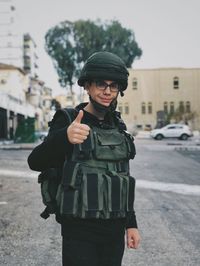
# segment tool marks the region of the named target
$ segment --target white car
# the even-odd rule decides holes
[[[169,124],[159,129],[155,129],[150,132],[150,136],[155,139],[158,140],[160,140],[164,138],[178,138],[182,140],[187,140],[189,136],[190,137],[193,136],[193,135],[190,129],[187,125],[181,124]]]

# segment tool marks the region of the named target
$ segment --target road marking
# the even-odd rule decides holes
[[[0,169],[0,175],[5,176],[15,177],[30,178],[37,178],[39,173],[38,172],[34,172],[30,170],[31,171],[26,171],[14,170]]]
[[[1,203],[0,201],[0,205],[4,205],[8,203],[4,201],[2,201]]]
[[[139,188],[150,189],[167,192],[172,192],[185,195],[200,195],[200,186],[198,185],[193,185],[178,183],[167,183],[154,181],[142,180],[136,180],[136,187]]]

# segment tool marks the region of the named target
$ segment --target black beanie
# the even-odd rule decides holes
[[[121,58],[114,54],[109,52],[97,52],[93,54],[87,59],[87,60],[81,72],[80,77],[78,80],[78,85],[80,86],[84,86],[85,82],[88,81],[97,79],[108,80],[112,80],[117,82],[121,85],[121,89],[119,90],[123,91],[126,90],[128,83],[128,76],[129,74],[125,64]]]

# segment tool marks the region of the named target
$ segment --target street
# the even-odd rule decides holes
[[[135,158],[131,163],[131,173],[136,179],[136,193],[135,208],[137,216],[138,224],[142,239],[141,244],[138,250],[132,250],[126,249],[123,260],[123,266],[200,266],[200,213],[199,209],[200,203],[200,148],[181,149],[179,145],[179,141],[170,144],[168,141],[157,141],[150,139],[135,139],[137,154]],[[48,265],[56,266],[61,264],[61,247],[60,226],[54,220],[53,216],[46,221],[40,218],[39,214],[45,208],[41,201],[40,188],[37,182],[37,173],[29,170],[26,160],[30,150],[6,150],[0,149],[0,265],[17,265],[24,266],[35,265],[39,266]]]

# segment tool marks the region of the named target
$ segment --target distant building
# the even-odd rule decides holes
[[[0,0],[0,63],[4,63],[18,67],[22,69],[32,77],[37,78],[38,76],[38,63],[37,46],[33,39],[29,33],[23,34],[25,33],[20,32],[20,28],[17,15],[15,5],[14,7],[15,0]]]
[[[200,68],[159,68],[157,69],[129,69],[129,83],[128,88],[125,92],[124,97],[119,97],[118,102],[118,108],[121,112],[123,118],[127,124],[130,131],[142,129],[149,129],[161,126],[166,123],[169,118],[171,122],[178,122],[187,123],[191,126],[193,130],[200,130]],[[183,114],[181,119],[180,113]]]
[[[71,108],[75,107],[79,102],[79,100],[78,95],[74,93],[72,95],[71,92],[66,92],[66,94],[62,94],[55,96],[56,102],[57,100],[60,104],[62,109],[63,108],[69,107]]]
[[[31,117],[35,117],[35,108],[31,104],[27,102],[26,95],[28,91],[29,81],[28,77],[23,70],[17,67],[10,65],[0,64],[0,139],[12,139],[14,135],[17,126],[20,121],[25,118]]]
[[[13,0],[0,0],[0,63],[4,63],[6,64],[13,65],[22,69],[23,69],[23,36],[20,30],[18,23],[17,15]]]
[[[36,50],[37,47],[34,41],[30,35],[31,34],[24,34],[24,37],[23,41],[24,45],[23,47],[24,57],[23,65],[24,71],[30,75],[32,77],[37,78],[38,76],[38,62],[37,64],[38,58]]]

